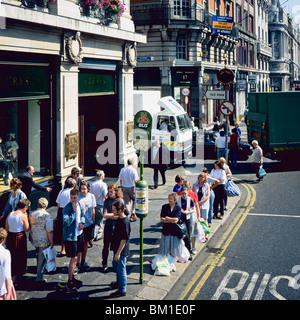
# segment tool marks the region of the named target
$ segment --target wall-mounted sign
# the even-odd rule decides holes
[[[232,83],[234,79],[234,74],[231,70],[227,68],[223,68],[217,72],[217,77],[219,82],[224,85],[228,85]]]
[[[212,32],[215,33],[230,35],[232,33],[233,19],[232,17],[222,16],[213,15]]]
[[[78,133],[69,133],[71,134],[66,134],[65,141],[65,156],[67,160],[73,159],[77,156],[79,148],[78,149],[79,144]]]

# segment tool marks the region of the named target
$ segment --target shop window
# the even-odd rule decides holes
[[[2,150],[6,159],[9,160],[10,170],[16,178],[19,172],[23,172],[27,165],[33,165],[37,174],[46,175],[50,174],[51,152],[51,126],[50,99],[30,99],[24,100],[4,102],[0,102],[0,135],[2,139]]]

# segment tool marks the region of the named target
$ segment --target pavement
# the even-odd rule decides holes
[[[208,241],[204,243],[196,243],[196,254],[193,260],[185,263],[176,263],[176,272],[172,272],[170,276],[155,276],[150,263],[157,253],[160,241],[161,233],[160,210],[162,205],[166,203],[168,195],[172,190],[175,184],[174,178],[177,174],[181,174],[193,184],[196,180],[198,175],[204,166],[211,170],[214,159],[205,161],[192,159],[183,166],[177,167],[166,171],[167,183],[155,189],[149,189],[149,215],[144,219],[143,284],[140,277],[140,221],[131,223],[130,255],[127,261],[127,272],[128,276],[127,295],[117,300],[163,300],[168,293],[201,252],[206,248],[210,241],[226,221],[240,200],[240,197],[228,197],[228,207],[223,220],[213,220]],[[109,283],[116,280],[116,276],[111,267],[112,252],[109,257],[109,273],[100,273],[102,246],[102,240],[93,243],[93,247],[88,249],[86,261],[91,268],[88,272],[78,273],[75,278],[82,281],[83,285],[78,290],[78,294],[70,294],[63,288],[67,280],[69,257],[56,257],[57,268],[55,272],[47,273],[43,277],[48,282],[42,287],[35,286],[36,266],[35,249],[28,240],[28,249],[27,272],[16,288],[18,300],[88,300],[92,299],[103,300],[110,299]],[[150,186],[153,181],[153,169],[145,167],[144,172],[144,178]],[[119,186],[118,178],[104,178],[107,185],[114,183]],[[47,208],[54,219],[56,216],[56,207]],[[56,251],[60,253],[60,246],[55,246]]]

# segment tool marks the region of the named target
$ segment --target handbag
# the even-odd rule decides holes
[[[263,168],[262,166],[261,166],[258,172],[259,179],[260,178],[261,178],[265,176],[266,176],[266,172]]]
[[[225,185],[225,189],[227,193],[227,194],[229,197],[238,196],[240,195],[240,192],[236,186],[231,179],[228,179],[228,180]]]

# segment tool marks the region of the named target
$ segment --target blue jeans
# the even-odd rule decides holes
[[[215,195],[213,189],[210,189],[209,207],[208,214],[208,224],[211,224],[212,223],[213,215],[213,205],[215,197]]]
[[[126,291],[127,282],[127,278],[126,265],[127,257],[121,255],[119,260],[117,261],[115,261],[114,256],[115,258],[115,254],[114,253],[113,260],[113,269],[116,273],[118,286],[118,290],[123,293],[127,292]]]
[[[226,158],[226,148],[217,148],[217,159],[221,159],[219,158],[222,157]]]
[[[238,150],[238,146],[234,146],[231,150],[230,148],[230,154],[229,152],[231,162],[232,164],[237,165],[237,160]]]

